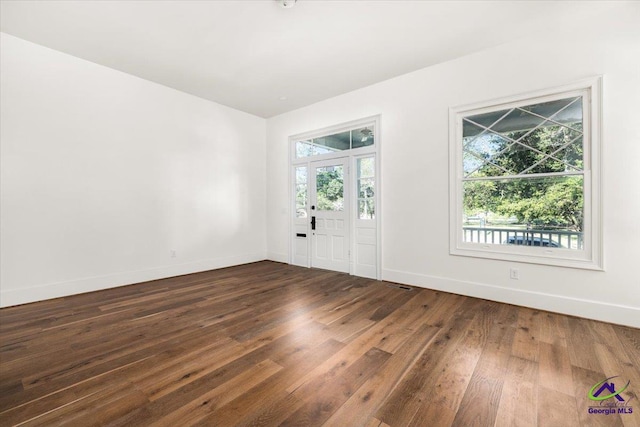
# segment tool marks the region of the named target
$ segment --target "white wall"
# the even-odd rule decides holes
[[[265,120],[4,34],[1,39],[1,241],[1,305],[5,306],[264,259],[266,255],[265,217]],[[176,258],[170,257],[170,250],[176,250]]]
[[[268,257],[284,262],[288,249],[288,136],[376,114],[382,116],[382,224],[383,278],[389,280],[640,327],[640,275],[636,269],[640,256],[640,90],[640,4],[621,3],[588,22],[571,23],[556,32],[545,32],[505,45],[396,78],[267,120]],[[448,107],[482,101],[557,86],[600,74],[604,76],[603,136],[604,176],[603,180],[605,265],[604,272],[469,258],[449,255],[448,205]],[[520,271],[520,280],[510,280],[508,270],[515,265]]]

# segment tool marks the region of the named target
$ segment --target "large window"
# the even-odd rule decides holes
[[[588,268],[601,268],[600,246],[598,161],[599,81],[593,81],[561,90],[514,100],[452,109],[451,122],[452,254]]]

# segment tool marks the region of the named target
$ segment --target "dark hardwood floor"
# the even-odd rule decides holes
[[[219,426],[253,425],[346,426],[640,426],[640,404],[634,394],[640,392],[640,330],[419,288],[407,291],[389,284],[328,271],[304,269],[271,262],[262,262],[25,305],[0,310],[0,425]],[[589,414],[589,406],[601,406],[587,397],[593,385],[611,376],[618,392],[628,380],[631,385],[620,395],[633,413]],[[602,402],[617,402],[615,397]]]

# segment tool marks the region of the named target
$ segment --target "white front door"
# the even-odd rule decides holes
[[[349,206],[348,157],[330,160],[310,162],[309,174],[311,238],[311,267],[320,268],[344,272],[350,272],[349,217]]]

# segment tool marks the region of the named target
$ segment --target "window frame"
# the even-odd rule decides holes
[[[473,257],[595,270],[603,270],[601,183],[601,97],[602,77],[598,76],[593,78],[554,88],[471,104],[449,108],[449,155],[450,255]],[[500,245],[463,242],[463,166],[462,123],[464,117],[520,106],[531,105],[578,95],[583,95],[583,183],[584,209],[583,250],[517,245]]]

